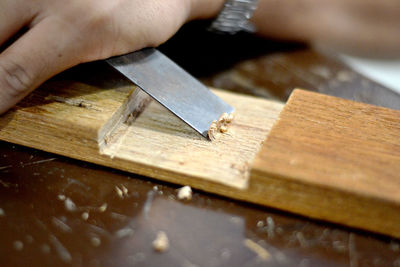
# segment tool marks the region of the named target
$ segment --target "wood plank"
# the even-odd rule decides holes
[[[235,189],[245,189],[248,184],[250,163],[256,155],[283,106],[282,104],[261,99],[215,90],[216,93],[237,109],[237,115],[228,132],[212,143],[198,134],[171,113],[154,101],[150,103],[139,117],[131,124],[124,123],[121,117],[128,115],[129,102],[137,87],[124,85],[120,87],[105,89],[74,81],[54,81],[43,86],[11,111],[0,118],[0,139],[75,158],[179,184],[185,184],[208,191],[221,193]]]
[[[293,93],[269,135],[253,165],[251,177],[251,187],[263,188],[263,193],[259,195],[264,204],[308,216],[400,237],[400,145],[400,111],[373,106],[309,92],[298,90]]]

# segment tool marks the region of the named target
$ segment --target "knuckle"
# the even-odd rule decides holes
[[[32,81],[32,77],[28,73],[26,69],[22,65],[12,62],[0,62],[0,84],[4,84],[3,90],[4,90],[12,97],[18,97],[26,93],[30,88]]]

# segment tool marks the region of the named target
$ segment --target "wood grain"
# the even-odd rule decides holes
[[[292,95],[269,135],[253,165],[252,172],[252,187],[265,188],[263,204],[321,219],[328,220],[360,228],[400,237],[400,149],[400,112],[393,110],[364,104],[304,91],[296,90]]]

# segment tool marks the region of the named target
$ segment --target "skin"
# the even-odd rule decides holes
[[[42,83],[54,75],[80,63],[102,59],[138,50],[145,47],[155,47],[172,37],[183,24],[191,20],[215,17],[223,6],[224,0],[67,0],[0,0],[0,46],[25,26],[28,30],[0,53],[0,114],[5,112]],[[396,0],[279,0],[259,0],[259,5],[252,19],[258,30],[257,34],[268,37],[327,45],[345,51],[384,55],[400,55],[400,2]]]

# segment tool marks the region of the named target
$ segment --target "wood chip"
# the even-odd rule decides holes
[[[190,186],[185,186],[183,187],[179,189],[178,188],[178,192],[177,195],[178,199],[183,200],[191,200],[192,198],[192,190]]]
[[[107,207],[107,203],[104,203],[103,205],[98,208],[99,212],[103,212],[106,211]]]
[[[155,251],[160,252],[164,252],[168,250],[169,248],[169,241],[167,236],[165,232],[161,231],[160,230],[157,234],[156,238],[153,242],[152,244]]]
[[[122,190],[117,186],[115,186],[115,191],[116,189],[117,194],[120,198],[124,198],[124,194]]]
[[[65,206],[65,208],[69,211],[74,211],[76,210],[76,206],[74,202],[69,198],[66,198],[64,202]]]
[[[89,217],[89,213],[87,212],[83,212],[81,216],[83,220],[85,220],[86,221]]]
[[[220,137],[221,133],[226,133],[228,130],[228,124],[233,121],[234,116],[233,114],[223,113],[219,118],[218,120],[214,120],[211,124],[208,131],[208,135],[210,139],[210,140],[214,140]]]
[[[13,245],[15,250],[20,251],[23,249],[24,245],[22,241],[18,240],[17,240],[15,241],[14,241]]]
[[[97,237],[93,237],[92,236],[91,241],[92,246],[97,247],[101,245],[101,239]]]
[[[269,252],[264,248],[255,242],[249,239],[245,239],[243,243],[247,247],[255,253],[256,253],[258,257],[264,261],[265,261],[269,260],[271,256]]]

